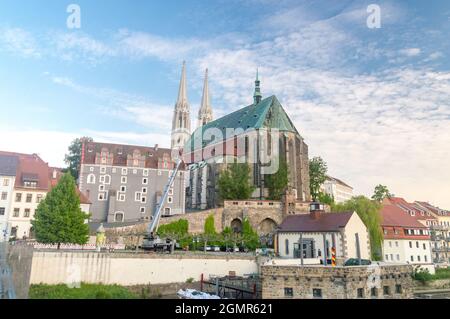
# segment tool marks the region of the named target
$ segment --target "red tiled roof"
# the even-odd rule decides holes
[[[284,232],[317,232],[338,231],[342,228],[346,226],[349,220],[354,213],[353,212],[333,213],[325,213],[321,212],[318,219],[314,219],[310,214],[294,215],[286,217],[279,227],[279,231]]]
[[[381,224],[384,228],[384,226],[406,227],[413,228],[428,228],[422,224],[403,210],[397,206],[393,205],[383,204],[382,208],[380,212],[382,219]]]
[[[405,199],[398,197],[390,197],[392,198],[387,198],[382,202],[385,204],[390,204],[395,205],[401,209],[407,214],[413,218],[418,221],[435,220],[436,218],[432,215],[427,212],[422,208],[418,207],[416,204],[412,203],[408,203]],[[413,214],[415,215],[411,215],[411,212],[415,213]]]
[[[429,210],[430,211],[435,214],[441,216],[450,216],[450,212],[439,208],[432,205],[427,202],[420,201],[416,201],[417,204],[422,207]]]
[[[49,189],[48,168],[48,164],[41,159],[37,154],[26,154],[10,152],[0,151],[0,155],[12,155],[17,156],[18,160],[17,173],[15,181],[15,188],[24,188],[24,180],[34,181],[38,183],[36,189],[47,191]]]

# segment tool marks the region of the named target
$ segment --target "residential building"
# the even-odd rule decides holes
[[[150,220],[154,213],[157,204],[172,172],[175,164],[171,156],[171,149],[151,147],[103,143],[84,141],[82,145],[82,151],[79,181],[79,189],[88,198],[91,203],[90,211],[91,215],[90,222],[120,223],[125,222],[139,222]],[[163,208],[163,216],[169,216],[184,213],[185,201],[185,173],[184,166],[182,166],[175,179]]]
[[[395,205],[387,204],[383,204],[380,214],[382,218],[381,224],[384,238],[382,251],[383,261],[390,263],[407,263],[419,268],[428,269],[432,274],[435,270],[431,254],[431,246],[430,233],[428,227],[419,222],[408,214],[402,209]]]
[[[347,258],[353,258],[370,259],[370,246],[369,235],[366,227],[356,212],[331,213],[325,213],[323,205],[312,202],[310,214],[295,215],[287,216],[278,228],[277,237],[277,253],[282,258],[303,258],[303,262],[307,259],[313,259],[318,263],[325,264],[325,260],[330,264],[331,256],[331,251],[334,246],[337,260],[341,265]],[[315,263],[310,260],[307,260],[308,264]]]
[[[0,242],[5,241],[8,237],[9,233],[9,215],[11,208],[11,203],[13,195],[15,182],[16,172],[18,164],[18,160],[17,157],[9,155],[0,155]]]
[[[287,162],[288,172],[288,188],[292,190],[296,200],[303,201],[310,201],[308,147],[303,138],[297,130],[277,98],[273,96],[262,99],[259,79],[257,74],[252,104],[198,127],[191,136],[185,147],[183,158],[192,170],[203,169],[207,172],[206,182],[203,182],[202,187],[206,187],[206,193],[195,184],[195,180],[191,179],[187,192],[187,207],[195,209],[202,208],[215,208],[223,204],[219,196],[218,181],[221,171],[227,168],[228,164],[236,160],[241,163],[247,163],[250,168],[250,182],[256,188],[250,197],[254,199],[262,200],[268,197],[268,188],[265,182],[265,176],[274,172],[268,168],[278,169],[277,158]],[[200,194],[205,194],[204,198]]]
[[[429,202],[416,201],[414,204],[420,209],[424,210],[428,214],[433,216],[437,219],[432,223],[430,224],[431,236],[433,241],[432,246],[433,259],[435,263],[439,264],[445,267],[450,264],[450,212],[446,210],[441,209],[428,203]]]
[[[327,176],[325,182],[321,186],[321,191],[327,194],[333,198],[336,203],[341,203],[351,199],[353,196],[353,188],[341,180],[331,176]]]

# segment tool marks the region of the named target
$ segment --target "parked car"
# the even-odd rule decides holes
[[[353,266],[366,265],[370,265],[373,263],[369,260],[365,259],[361,259],[361,263],[360,265],[359,259],[355,258],[351,258],[347,260],[346,260],[344,264],[344,266]]]

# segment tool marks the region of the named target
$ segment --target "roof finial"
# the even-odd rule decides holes
[[[254,97],[254,103],[255,105],[259,103],[261,101],[262,97],[262,95],[260,89],[259,72],[257,67],[256,74],[255,86]]]

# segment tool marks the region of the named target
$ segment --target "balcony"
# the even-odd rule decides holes
[[[441,253],[450,252],[450,248],[448,247],[439,247],[435,248],[432,248],[432,251],[437,253]]]

